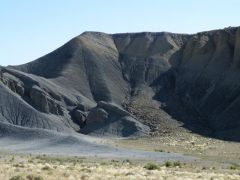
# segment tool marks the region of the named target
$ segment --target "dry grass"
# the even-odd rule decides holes
[[[108,160],[95,162],[81,161],[76,161],[72,158],[40,156],[36,157],[32,156],[25,156],[15,155],[13,160],[11,160],[12,156],[1,158],[0,169],[0,179],[3,180],[48,180],[81,179],[105,179],[123,180],[126,179],[221,179],[229,180],[234,179],[240,179],[238,171],[230,168],[226,171],[204,168],[199,168],[181,164],[181,162],[166,162],[161,164],[151,163],[139,163],[128,160]],[[171,166],[166,165],[171,163]]]

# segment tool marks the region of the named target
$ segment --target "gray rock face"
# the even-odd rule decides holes
[[[29,104],[21,98],[21,97],[10,90],[1,82],[0,83],[0,118],[1,122],[27,127],[34,128],[41,128],[59,131],[64,132],[69,132],[73,131],[69,124],[59,117],[55,116],[50,116],[46,114],[42,113],[41,113],[35,109]]]
[[[47,113],[49,113],[49,108],[47,96],[44,91],[43,91],[37,86],[33,86],[30,91],[30,97],[34,105],[41,111]]]
[[[229,28],[223,30],[219,30],[189,35],[166,33],[131,33],[110,35],[96,32],[86,32],[70,41],[58,49],[43,57],[24,65],[7,67],[0,67],[1,90],[11,95],[14,101],[24,103],[19,107],[21,112],[34,112],[35,120],[28,122],[22,116],[17,120],[8,113],[16,110],[10,106],[3,107],[8,98],[1,96],[1,103],[0,120],[17,125],[50,129],[79,131],[86,134],[122,136],[142,135],[149,133],[149,128],[138,121],[145,123],[157,119],[150,114],[160,114],[159,122],[164,128],[168,126],[169,119],[174,118],[176,123],[182,122],[184,127],[198,133],[219,138],[240,141],[240,116],[238,108],[240,105],[240,84],[238,80],[240,76],[239,64],[240,58],[240,28]],[[127,105],[133,102],[138,102],[132,109],[139,114],[136,118],[131,112],[123,109],[121,105]],[[48,126],[41,122],[42,115],[47,122],[51,122]],[[146,117],[146,108],[150,115]]]
[[[50,113],[58,115],[63,115],[63,112],[60,105],[58,104],[45,93],[47,92],[44,91],[39,87],[35,85],[35,86],[32,87],[30,91],[30,98],[34,106],[35,107],[41,111],[45,113]]]

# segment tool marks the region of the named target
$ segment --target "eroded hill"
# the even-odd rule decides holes
[[[58,49],[32,62],[22,65],[1,68],[0,99],[0,118],[2,122],[21,126],[41,128],[67,132],[75,131],[87,134],[125,137],[151,134],[156,135],[173,134],[186,129],[204,135],[223,139],[240,141],[240,116],[239,112],[240,102],[240,85],[239,81],[240,75],[239,63],[240,59],[240,28],[228,28],[223,30],[218,30],[190,35],[166,33],[137,33],[115,34],[111,35],[97,32],[86,32],[73,39]]]

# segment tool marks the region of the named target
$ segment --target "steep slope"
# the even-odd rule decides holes
[[[165,32],[159,33],[130,33],[110,35],[96,32],[86,32],[70,41],[58,49],[47,55],[32,62],[19,66],[5,67],[1,69],[2,92],[7,92],[19,102],[24,103],[20,108],[23,112],[28,111],[35,112],[41,120],[34,119],[33,122],[43,121],[46,125],[44,117],[52,126],[37,125],[38,128],[43,128],[72,131],[79,131],[86,134],[116,136],[132,136],[149,134],[149,126],[154,136],[168,134],[173,135],[186,129],[208,136],[231,140],[240,141],[239,98],[239,81],[240,73],[239,69],[240,53],[240,28],[227,28],[227,29],[204,32],[192,35],[174,34]],[[23,126],[32,127],[27,123],[17,123],[6,115],[5,111],[1,110],[1,121]],[[20,118],[20,122],[25,122],[24,118]],[[2,104],[6,103],[1,99]]]
[[[110,35],[99,33],[87,32],[73,39],[62,47],[55,51],[37,60],[21,66],[18,66],[17,69],[29,73],[44,77],[62,86],[63,85],[73,92],[80,92],[84,96],[92,100],[99,101],[113,101],[120,103],[128,93],[127,83],[122,78],[121,66],[118,61],[118,52]]]

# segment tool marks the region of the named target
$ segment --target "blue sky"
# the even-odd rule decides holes
[[[230,26],[240,26],[240,0],[37,0],[1,0],[0,3],[0,51],[0,65],[13,65],[20,64],[31,61],[52,51],[65,43],[69,40],[85,31],[99,31],[109,33],[129,32],[152,31],[167,31],[179,33],[195,33],[200,31],[223,28]]]

